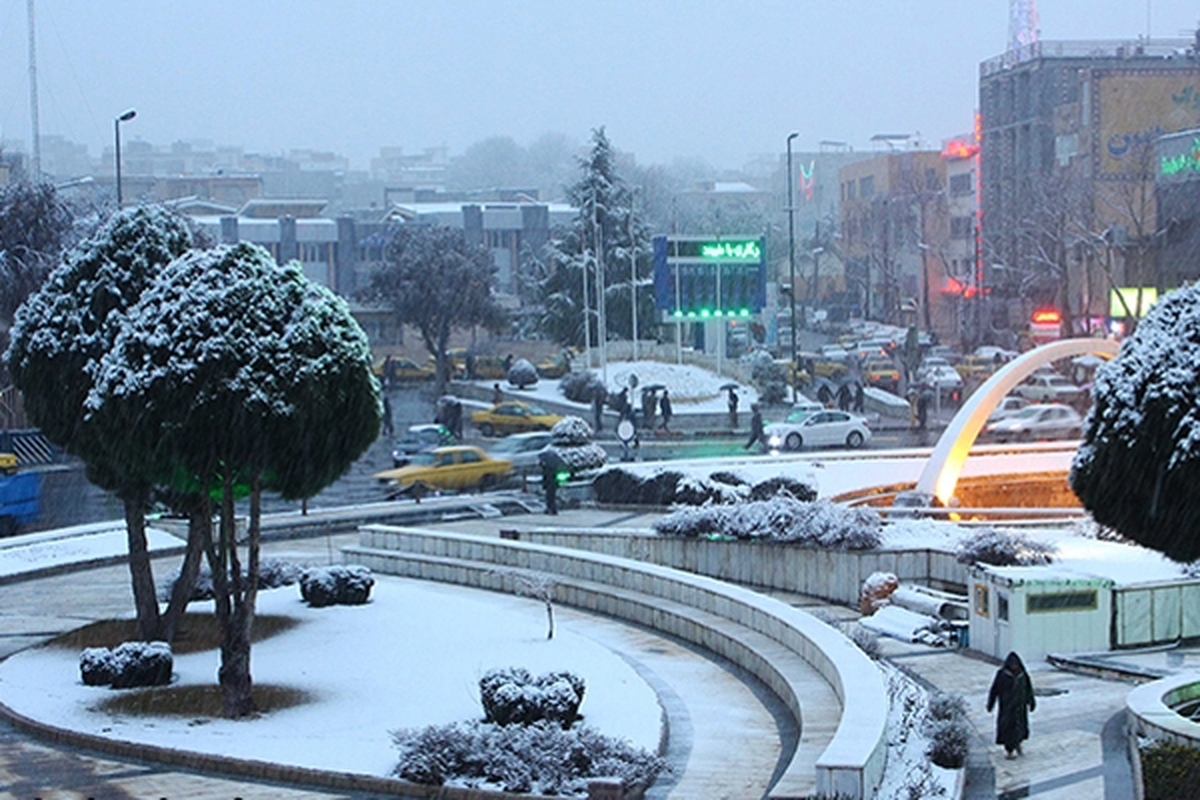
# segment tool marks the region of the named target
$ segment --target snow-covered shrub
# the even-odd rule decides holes
[[[747,484],[747,480],[742,476],[735,472],[724,470],[720,470],[709,474],[709,479],[714,482],[731,486],[743,486]]]
[[[881,541],[882,519],[870,508],[850,508],[825,501],[803,503],[783,494],[767,501],[752,501],[730,505],[711,505],[698,508],[677,509],[661,518],[654,524],[655,530],[662,535],[693,537],[721,534],[739,539],[786,542],[837,550],[860,550],[877,548]]]
[[[170,682],[173,668],[173,657],[170,644],[160,641],[150,642],[125,642],[111,651],[106,648],[88,648],[81,653],[80,666],[82,681],[88,685],[110,685],[115,689],[165,685]]]
[[[743,484],[735,484],[689,476],[684,476],[677,482],[672,502],[677,505],[702,506],[709,504],[731,504],[747,498],[748,490]]]
[[[1051,564],[1055,548],[1051,545],[1035,541],[1020,533],[989,528],[981,528],[970,536],[959,543],[956,552],[957,562],[965,564],[985,564],[995,566],[1024,566]]]
[[[585,683],[582,678],[565,671],[548,673],[534,678],[524,667],[490,669],[479,681],[481,701],[485,714],[485,721],[501,725],[518,724],[527,725],[544,720],[569,728],[579,717],[578,711],[585,693]]]
[[[853,622],[842,630],[850,640],[871,659],[876,660],[881,657],[882,651],[878,634],[857,623]]]
[[[609,467],[600,473],[594,480],[592,485],[595,498],[600,503],[611,503],[663,506],[670,505],[674,500],[676,485],[684,477],[682,473],[670,470],[659,471],[648,477],[644,478],[619,467]]]
[[[371,572],[367,567],[356,565],[332,565],[334,566],[310,568],[303,571],[300,577],[301,595],[308,604],[315,607],[323,607],[333,605],[350,605],[363,604],[367,602],[374,579]]]
[[[550,429],[553,444],[564,446],[575,446],[587,444],[593,440],[593,430],[591,425],[581,417],[575,416],[565,416]]]
[[[780,404],[785,402],[788,394],[787,373],[783,365],[775,363],[766,351],[757,351],[749,357],[752,359],[751,376],[751,382],[758,390],[760,403],[769,404]]]
[[[780,494],[786,494],[799,501],[810,502],[817,498],[817,492],[815,488],[794,478],[786,476],[776,476],[757,483],[750,490],[750,500],[768,500]]]
[[[605,386],[600,378],[593,372],[585,370],[566,374],[559,382],[559,391],[569,400],[582,403],[592,403],[597,391]]]
[[[538,382],[538,375],[535,365],[526,359],[518,359],[509,369],[507,376],[508,382],[519,389],[534,385]]]
[[[83,683],[89,686],[107,686],[113,683],[113,672],[111,659],[112,653],[108,648],[98,647],[84,649],[80,655],[80,670]]]
[[[258,590],[273,589],[294,584],[299,578],[302,568],[292,562],[275,558],[266,558],[260,564],[258,586]],[[211,571],[207,564],[202,564],[193,585],[193,589],[189,597],[189,602],[195,601],[210,600],[214,597]],[[169,600],[175,584],[179,579],[181,570],[176,569],[157,586],[157,597],[161,603]],[[247,565],[242,566],[243,579],[247,577]]]
[[[553,445],[549,448],[554,450],[567,470],[574,476],[584,472],[600,469],[606,464],[608,456],[603,447],[593,442],[575,446],[563,446]]]
[[[1139,743],[1144,790],[1143,795],[1147,800],[1182,800],[1197,797],[1200,780],[1200,751],[1192,747],[1163,739],[1154,739]]]
[[[938,692],[930,695],[926,712],[925,732],[930,741],[926,754],[933,763],[940,767],[951,769],[958,769],[964,766],[968,753],[971,729],[967,716],[965,699],[961,696]]]
[[[394,773],[404,780],[431,785],[451,784],[468,788],[551,795],[586,797],[588,779],[601,777],[618,777],[627,793],[649,786],[657,776],[668,770],[665,760],[616,738],[606,737],[585,725],[567,729],[545,722],[524,726],[471,722],[392,732],[393,741],[401,755]]]

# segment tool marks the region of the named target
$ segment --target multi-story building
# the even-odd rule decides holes
[[[868,317],[896,324],[913,325],[945,342],[959,340],[958,300],[953,299],[951,274],[950,198],[947,191],[947,160],[936,150],[892,151],[842,168],[839,173],[841,253],[850,290],[857,293]]]
[[[1065,331],[1088,332],[1104,321],[1110,287],[1163,283],[1156,255],[1162,232],[1158,227],[1154,193],[1154,142],[1160,136],[1200,126],[1200,64],[1196,40],[1139,40],[1128,42],[1036,42],[982,63],[980,80],[983,261],[986,266],[985,280],[996,302],[989,304],[1001,326],[1020,327],[1038,305],[1051,305],[1062,314]]]

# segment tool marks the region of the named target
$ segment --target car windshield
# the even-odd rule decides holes
[[[810,409],[803,409],[794,411],[788,414],[785,421],[791,423],[801,422],[806,419],[814,413],[814,410]]]
[[[1031,419],[1035,418],[1044,410],[1045,406],[1032,405],[1022,409],[1012,416],[1013,419]]]
[[[1066,378],[1060,377],[1050,377],[1048,380],[1049,385],[1056,386],[1065,386],[1075,388],[1073,383],[1072,385]]]

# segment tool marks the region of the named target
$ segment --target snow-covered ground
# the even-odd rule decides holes
[[[60,565],[86,563],[124,557],[128,552],[127,537],[123,522],[102,522],[0,540],[0,578],[39,571]],[[152,554],[179,547],[183,544],[178,538],[162,530],[147,528],[148,548]]]
[[[483,718],[477,680],[491,667],[521,666],[536,674],[566,669],[585,679],[584,722],[607,735],[625,739],[654,753],[660,741],[662,716],[655,693],[619,655],[572,629],[569,612],[562,610],[554,640],[547,640],[545,610],[538,601],[378,575],[369,605],[313,609],[304,604],[295,585],[260,594],[258,612],[298,618],[300,625],[253,646],[254,684],[285,686],[309,692],[312,701],[249,721],[208,720],[201,724],[192,718],[137,717],[100,711],[97,704],[115,693],[111,689],[85,686],[79,678],[79,653],[74,650],[42,647],[24,651],[0,663],[0,700],[19,713],[56,726],[110,738],[315,768],[386,776],[397,762],[390,731]],[[175,656],[175,686],[216,684],[218,651]]]

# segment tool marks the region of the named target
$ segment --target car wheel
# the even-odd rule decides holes
[[[1068,433],[1068,438],[1073,439],[1082,438],[1082,430],[1077,427],[1069,430]]]
[[[483,475],[479,482],[478,487],[480,491],[487,491],[493,488],[496,484],[497,480],[495,475]]]
[[[495,430],[494,426],[490,423],[484,423],[480,425],[480,432],[482,436],[487,437],[491,437],[495,434]]]
[[[795,432],[788,434],[785,440],[785,448],[788,450],[798,450],[802,447],[803,441],[801,435]]]
[[[852,449],[856,449],[863,445],[864,438],[861,432],[857,431],[851,431],[848,435],[846,441],[847,446]]]
[[[1028,431],[1022,431],[1017,435],[1017,440],[1021,442],[1029,442],[1032,438],[1032,434]]]

